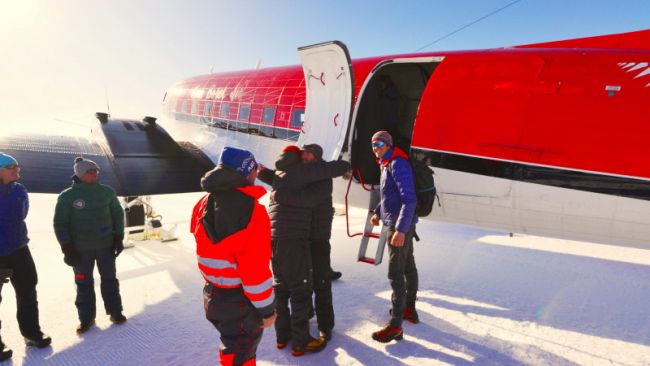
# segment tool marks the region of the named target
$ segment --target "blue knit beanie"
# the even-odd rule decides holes
[[[16,159],[9,155],[4,153],[0,152],[0,168],[3,168],[8,165],[14,164],[18,165]]]
[[[231,167],[235,169],[241,173],[246,178],[253,170],[257,168],[257,163],[252,153],[246,150],[236,148],[232,147],[224,147],[221,153],[218,163],[226,165]]]

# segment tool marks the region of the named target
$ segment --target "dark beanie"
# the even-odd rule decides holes
[[[257,168],[257,163],[252,153],[246,150],[236,148],[232,147],[224,147],[221,153],[218,163],[226,165],[231,167],[235,169],[241,173],[246,178],[253,170]]]
[[[322,160],[323,152],[323,150],[321,146],[317,144],[305,144],[307,145],[303,145],[302,149],[306,151],[308,151],[314,155],[317,160]]]

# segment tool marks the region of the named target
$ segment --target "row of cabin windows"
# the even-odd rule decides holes
[[[304,119],[304,110],[294,110],[291,117],[290,124],[291,127],[298,128],[302,127]],[[266,107],[263,109],[262,122],[270,124],[274,122],[276,107]],[[249,121],[251,105],[240,105],[238,120],[243,121]],[[219,112],[219,117],[226,118],[230,115],[230,104],[226,103],[222,103]],[[213,103],[206,103],[203,111],[205,116],[211,116]],[[182,100],[181,113],[187,113],[187,100]],[[198,104],[196,103],[192,103],[191,110],[191,114],[197,114]]]

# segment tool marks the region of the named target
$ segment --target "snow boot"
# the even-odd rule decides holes
[[[304,355],[306,353],[313,353],[318,352],[324,349],[327,345],[327,341],[322,337],[317,338],[313,338],[302,346],[292,346],[292,355],[296,357]]]
[[[401,327],[393,326],[388,324],[383,328],[376,332],[372,333],[372,338],[377,341],[383,343],[387,343],[393,340],[397,340],[398,341],[403,339],[403,332]]]
[[[276,339],[276,348],[279,349],[284,349],[288,345],[290,340],[291,340],[291,336],[283,337],[279,337],[279,335]]]
[[[335,281],[341,278],[342,277],[342,273],[340,271],[336,271],[332,270],[329,275],[331,281]]]
[[[320,337],[324,338],[328,343],[331,340],[332,336],[332,330],[330,329],[328,330],[321,330],[320,333]]]
[[[5,344],[0,340],[0,361],[4,361],[9,359],[12,357],[13,353],[11,349],[7,348]]]
[[[39,348],[44,348],[50,346],[51,342],[51,337],[47,336],[42,333],[39,334],[33,337],[24,337],[25,342],[27,346],[33,346]]]
[[[415,324],[419,323],[419,317],[417,312],[414,306],[412,306],[406,305],[404,309],[403,315],[403,319]],[[389,313],[392,317],[393,311],[392,313],[392,309],[389,309]]]
[[[110,317],[110,321],[118,325],[125,323],[127,320],[127,318],[120,312],[109,315],[111,316]]]
[[[414,306],[410,306],[408,305],[404,308],[404,312],[403,319],[415,324],[419,323],[419,317],[417,312]]]
[[[93,319],[87,322],[81,322],[79,326],[77,327],[76,332],[78,335],[82,334],[86,332],[92,327],[95,325],[95,320]]]
[[[222,365],[235,365],[235,360],[236,354],[230,353],[226,354],[220,351],[219,354],[219,364]],[[257,358],[253,357],[243,362],[245,363],[237,363],[238,365],[243,366],[255,366],[256,364],[256,359]]]

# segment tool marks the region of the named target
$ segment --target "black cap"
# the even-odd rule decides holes
[[[302,149],[311,153],[315,156],[317,160],[322,160],[323,150],[321,146],[317,144],[307,144],[302,146]]]

